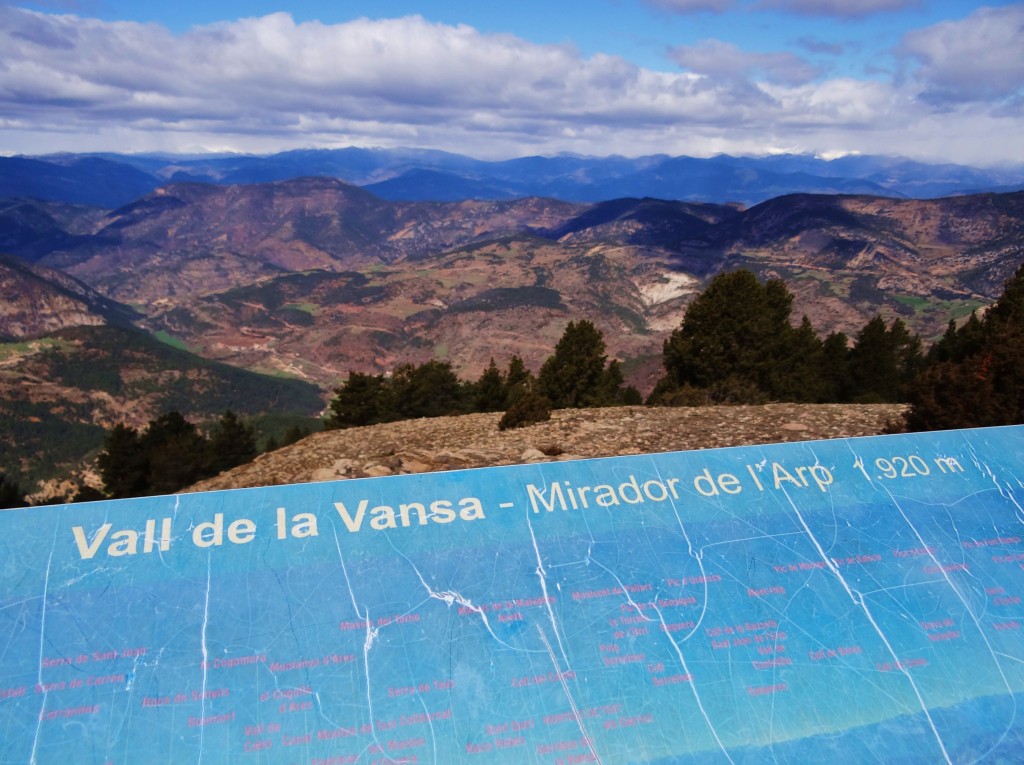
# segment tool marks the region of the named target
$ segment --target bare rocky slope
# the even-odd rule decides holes
[[[127,303],[144,316],[137,322],[204,357],[258,371],[300,377],[327,389],[351,371],[385,373],[402,363],[449,360],[461,376],[475,379],[494,356],[501,365],[515,352],[537,368],[571,319],[590,318],[602,329],[610,354],[624,361],[628,381],[645,390],[653,385],[663,340],[680,322],[688,304],[715,274],[744,267],[764,278],[782,278],[794,295],[794,320],[806,313],[820,334],[838,330],[853,336],[872,316],[899,317],[928,341],[943,333],[950,318],[960,319],[991,301],[1024,257],[1024,192],[927,200],[904,200],[859,196],[788,195],[752,207],[646,199],[619,199],[590,206],[537,198],[453,203],[391,202],[333,179],[307,178],[270,184],[217,187],[177,182],[102,217],[88,235],[58,226],[50,208],[36,210],[38,239],[27,240],[24,205],[0,221],[22,233],[10,253],[65,272],[110,299]]]
[[[899,422],[905,407],[897,404],[833,405],[772,404],[760,406],[669,408],[625,407],[555,411],[550,421],[503,432],[496,427],[501,414],[481,414],[413,420],[314,434],[293,445],[259,456],[255,461],[194,485],[186,491],[201,491],[426,472],[543,461],[564,460],[769,443],[874,435]]]

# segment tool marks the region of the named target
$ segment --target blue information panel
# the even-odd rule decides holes
[[[0,512],[0,763],[271,763],[314,765],[357,763],[916,763],[1017,761],[1024,752],[1024,427],[1017,427],[663,454],[39,508]]]

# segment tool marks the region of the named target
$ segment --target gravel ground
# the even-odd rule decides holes
[[[771,443],[840,438],[879,434],[889,426],[900,424],[905,405],[819,405],[773,404],[758,406],[674,408],[623,407],[600,409],[562,410],[554,412],[550,421],[525,428],[501,432],[496,426],[501,414],[482,414],[414,420],[314,434],[297,443],[258,457],[255,461],[202,482],[186,491],[202,491],[523,463]]]

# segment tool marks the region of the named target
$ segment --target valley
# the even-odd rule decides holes
[[[536,371],[571,319],[590,318],[604,334],[610,356],[622,360],[627,382],[648,393],[661,373],[661,347],[696,294],[718,273],[746,267],[763,279],[782,278],[794,295],[793,319],[807,315],[820,335],[839,330],[853,336],[872,316],[899,317],[928,342],[941,334],[950,319],[963,318],[992,301],[1024,257],[1024,192],[914,200],[872,196],[788,195],[751,206],[627,197],[589,204],[542,198],[441,202],[390,201],[333,178],[300,178],[253,185],[170,184],[114,210],[21,199],[0,206],[0,293],[0,390],[10,449],[20,452],[3,467],[36,476],[41,465],[69,464],[96,446],[102,429],[120,420],[136,426],[172,407],[202,422],[231,407],[243,414],[286,412],[295,417],[314,418],[349,371],[385,374],[400,364],[447,360],[462,379],[476,379],[493,357],[502,366],[515,353]],[[44,447],[64,425],[77,435],[55,452]],[[25,435],[31,421],[40,425],[40,436]]]

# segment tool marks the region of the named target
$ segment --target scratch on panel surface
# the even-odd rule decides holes
[[[528,513],[526,517],[531,539],[536,556],[537,564],[536,573],[540,582],[545,604],[555,637],[558,643],[561,654],[567,670],[571,667],[562,641],[547,588],[546,579],[546,574],[531,519]]]
[[[979,459],[972,445],[969,448],[972,460],[981,472],[989,477],[999,492],[1001,496],[1013,503],[1016,510],[1017,519],[1024,524],[1024,509],[1018,501],[1016,495],[1010,486],[1000,483],[997,477],[986,462]]]
[[[886,489],[892,502],[919,542],[921,549],[926,550],[928,555],[950,588],[957,597],[970,617],[993,660],[1013,705],[1013,717],[1010,724],[1016,716],[1016,697],[995,651],[977,616],[961,590],[949,575],[946,567],[942,565],[934,554],[932,546],[927,544],[918,530],[908,517],[897,499]],[[989,751],[994,750],[1006,737],[1009,728],[1009,724],[999,739],[992,746]]]
[[[730,763],[734,762],[723,743],[704,706],[697,688],[696,681],[689,669],[681,648],[668,629],[662,612],[656,603],[651,602],[652,608],[657,613],[664,634],[670,641],[674,649],[684,673],[691,678],[689,684],[695,700],[705,722],[722,753]]]
[[[379,628],[373,626],[370,616],[368,607],[360,608],[347,569],[336,529],[334,530],[334,539],[340,564],[350,599],[357,617],[365,622],[366,632],[363,648],[363,659],[368,719],[371,721],[373,742],[384,750],[382,745],[378,738],[376,726],[372,724],[376,717],[373,710],[373,701],[369,655],[379,634]]]
[[[487,630],[493,639],[501,645],[512,650],[519,650],[502,640],[494,631],[482,607],[475,605],[470,599],[465,597],[456,591],[450,590],[436,591],[428,584],[415,564],[409,562],[430,598],[444,602],[450,607],[456,603],[479,615]]]
[[[37,761],[37,753],[41,727],[48,698],[48,693],[43,680],[42,671],[43,667],[46,618],[48,600],[49,580],[54,549],[56,545],[56,527],[54,537],[47,563],[44,580],[44,584],[41,608],[40,625],[39,656],[37,675],[39,685],[43,688],[42,706],[37,717],[37,726],[33,741],[30,759],[30,763],[34,765]]]
[[[207,702],[207,684],[209,661],[207,634],[207,630],[209,619],[209,606],[211,586],[211,555],[207,553],[207,577],[204,604],[204,613],[201,633],[202,665],[202,688],[200,718],[205,717]],[[205,727],[200,725],[200,740],[198,756],[200,762],[202,758]]]
[[[554,666],[556,675],[570,704],[573,714],[583,738],[599,765],[603,765],[600,755],[594,746],[591,737],[587,731],[577,705],[566,680],[565,673],[561,669],[548,639],[540,625],[536,625],[541,640]]]
[[[893,666],[906,677],[911,686],[946,763],[953,764],[919,689],[910,672],[899,659],[895,650],[873,616],[862,593],[853,589],[823,549],[787,490],[783,488],[782,492],[807,535],[817,550],[825,565],[846,591],[852,602],[861,609],[890,654],[894,662]]]
[[[709,596],[707,573],[704,567],[703,554],[703,548],[695,550],[681,517],[675,501],[671,501],[670,504],[680,530],[686,542],[688,555],[696,561],[700,572],[700,576],[703,592],[700,615],[695,621],[694,627],[682,639],[684,643],[699,631],[707,612]],[[662,477],[659,469],[656,473],[660,481]]]

